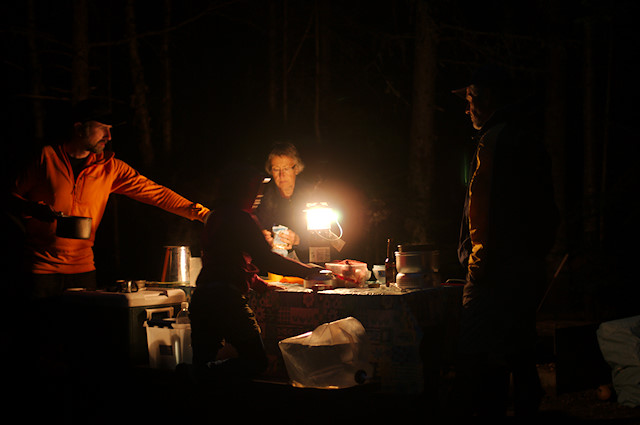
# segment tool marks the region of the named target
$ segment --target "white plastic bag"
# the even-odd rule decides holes
[[[352,317],[343,319],[318,326],[314,331],[285,339],[279,342],[279,347],[282,353],[287,371],[292,384],[297,387],[322,388],[347,388],[363,383],[366,379],[372,377],[372,367],[369,361],[370,355],[370,345],[364,328],[358,320]]]

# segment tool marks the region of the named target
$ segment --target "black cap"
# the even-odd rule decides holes
[[[500,66],[492,64],[488,64],[477,69],[473,74],[468,84],[461,88],[451,91],[456,95],[462,98],[466,98],[466,88],[472,85],[480,87],[495,88],[495,89],[508,90],[511,86],[511,78],[506,69]]]
[[[79,122],[83,123],[89,121],[96,121],[102,123],[102,124],[113,125],[113,116],[110,109],[106,103],[98,99],[88,99],[78,102],[72,109],[72,122]]]
[[[262,184],[267,176],[261,171],[244,161],[238,161],[232,160],[220,169],[216,177],[216,181],[217,185],[216,190],[218,199],[231,200],[245,199],[247,197],[255,197],[258,191],[262,189]]]

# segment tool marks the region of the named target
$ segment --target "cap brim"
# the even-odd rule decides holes
[[[114,122],[113,116],[110,114],[106,114],[108,115],[103,115],[94,117],[90,117],[87,121],[95,121],[106,125],[113,126]]]
[[[73,122],[83,122],[94,121],[109,125],[114,125],[114,122],[117,118],[107,103],[99,99],[95,99],[86,99],[79,102],[72,107],[72,118]]]
[[[453,94],[463,99],[467,99],[466,98],[467,87],[462,87],[464,88],[461,88],[454,90],[451,91]]]

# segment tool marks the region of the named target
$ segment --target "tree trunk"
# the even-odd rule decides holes
[[[436,42],[435,25],[430,15],[426,1],[420,0],[416,4],[416,29],[412,117],[410,138],[409,183],[412,195],[410,202],[410,213],[407,218],[407,225],[414,242],[433,242],[433,232],[430,226],[432,222],[433,204],[433,187],[435,160],[435,82],[437,70],[436,61]]]
[[[286,125],[288,112],[287,107],[287,90],[288,68],[287,42],[288,32],[287,5],[287,0],[283,0],[283,18],[282,51],[282,112],[283,124]]]
[[[163,67],[163,74],[164,88],[162,106],[162,130],[163,150],[164,158],[170,158],[172,153],[172,92],[170,46],[171,35],[170,37],[172,0],[164,0],[165,9],[164,14],[164,29],[162,41],[162,48],[161,59]]]
[[[316,64],[316,78],[315,85],[316,95],[315,99],[316,103],[315,121],[316,139],[318,143],[322,143],[321,119],[325,104],[325,100],[322,96],[322,93],[330,93],[330,47],[329,32],[325,22],[330,22],[330,8],[331,4],[330,0],[316,0],[315,7],[315,42]]]
[[[276,0],[269,0],[269,23],[268,38],[269,46],[269,88],[268,105],[270,116],[274,117],[277,116],[278,95],[277,58],[277,7]]]
[[[321,69],[321,61],[322,61],[320,37],[321,32],[320,27],[320,14],[318,4],[318,0],[316,0],[314,5],[315,11],[315,86],[315,110],[314,117],[315,137],[318,144],[322,143],[320,128],[320,103],[322,74]]]
[[[88,21],[88,11],[87,0],[77,0],[73,2],[73,47],[72,70],[72,102],[74,103],[88,98],[90,94],[89,75],[89,51],[88,30],[89,26]]]
[[[562,44],[556,43],[550,47],[549,69],[547,82],[545,128],[545,136],[546,146],[552,161],[552,172],[556,202],[561,215],[565,217],[567,212],[566,195],[566,168],[565,164],[567,136],[566,123],[566,109],[567,103],[565,82],[566,76],[566,49]],[[567,251],[569,238],[566,220],[562,220],[558,232],[556,247],[562,254]]]
[[[322,92],[327,93],[331,88],[331,53],[330,32],[327,25],[323,25],[320,29],[320,42],[321,56],[322,60],[320,64],[320,73],[322,76],[321,84],[320,88]],[[319,12],[323,22],[331,22],[331,0],[322,0],[319,5]]]
[[[44,137],[44,111],[41,98],[42,92],[42,69],[40,64],[36,40],[36,33],[37,33],[35,4],[34,0],[29,0],[28,5],[28,42],[30,63],[32,72],[31,77],[31,92],[33,96],[33,102],[32,107],[34,119],[34,136],[36,140],[41,141]]]
[[[605,98],[603,112],[603,142],[602,151],[600,192],[603,202],[600,202],[600,234],[599,239],[601,244],[603,244],[607,235],[607,229],[605,222],[604,200],[607,199],[607,193],[608,181],[607,177],[608,171],[608,152],[610,132],[611,116],[611,102],[614,48],[613,41],[613,33],[610,27],[607,26],[609,40],[607,44],[607,58]]]
[[[134,112],[134,122],[138,127],[140,138],[140,143],[139,145],[143,163],[147,168],[154,163],[154,154],[151,142],[150,118],[146,96],[147,91],[141,59],[139,55],[136,30],[135,19],[134,0],[127,0],[125,5],[126,27],[127,35],[129,42],[129,49],[133,87],[132,105]]]
[[[594,90],[595,86],[594,44],[593,33],[593,24],[588,17],[584,24],[584,103],[583,118],[584,126],[584,169],[583,192],[584,199],[583,220],[583,228],[586,248],[595,248],[598,244],[598,211],[599,195],[597,177],[598,173],[596,155],[597,149],[596,145],[595,110]]]

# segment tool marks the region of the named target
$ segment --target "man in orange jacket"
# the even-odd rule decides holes
[[[26,238],[32,282],[31,295],[39,299],[60,294],[66,289],[74,287],[96,288],[93,248],[95,234],[102,218],[110,194],[115,193],[124,195],[141,202],[159,207],[167,211],[191,220],[205,221],[210,209],[188,200],[171,190],[143,176],[123,161],[115,158],[113,152],[105,150],[105,146],[111,139],[112,121],[107,109],[97,101],[85,100],[74,106],[72,137],[58,146],[45,146],[36,160],[32,162],[16,181],[12,191],[14,206],[26,219],[25,226]],[[56,235],[57,218],[61,215],[90,217],[92,221],[90,236],[86,239],[63,238]]]

